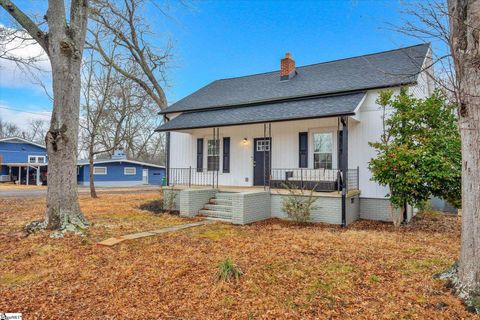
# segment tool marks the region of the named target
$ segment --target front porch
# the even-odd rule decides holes
[[[193,206],[189,204],[182,209],[181,200],[179,210],[186,215],[203,214],[215,216],[215,203],[210,203],[216,196],[240,199],[236,204],[240,209],[256,210],[256,205],[248,206],[248,199],[268,203],[268,207],[263,207],[263,213],[253,213],[253,216],[265,218],[283,214],[272,211],[272,206],[279,210],[282,198],[288,195],[288,188],[304,190],[317,198],[318,206],[322,208],[312,221],[335,223],[345,226],[350,222],[348,216],[348,201],[359,194],[360,170],[358,165],[353,169],[348,168],[349,161],[348,149],[349,116],[338,116],[326,118],[298,120],[281,122],[180,130],[171,133],[168,145],[167,185],[180,191],[180,200],[183,194],[194,194],[198,201]],[[254,221],[258,218],[245,218],[247,212],[241,212],[235,221],[235,213],[232,217],[234,223],[245,223]],[[219,216],[223,218],[231,215],[221,211]],[[236,208],[227,208],[232,213]]]

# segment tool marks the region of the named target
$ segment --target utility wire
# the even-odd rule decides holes
[[[19,112],[33,114],[48,117],[50,118],[50,115],[44,114],[46,113],[38,112],[28,111],[12,108],[4,107],[0,106],[0,109],[4,109],[13,111],[17,111]],[[48,112],[50,111],[46,111],[44,112]]]

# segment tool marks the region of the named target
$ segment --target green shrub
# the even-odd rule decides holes
[[[229,282],[233,279],[237,281],[241,278],[239,277],[243,275],[243,273],[239,267],[229,258],[228,258],[218,264],[218,269],[216,275],[217,280],[220,281],[225,281]]]
[[[314,187],[307,195],[304,189],[299,189],[291,185],[287,184],[283,186],[288,190],[288,196],[282,198],[282,210],[293,220],[300,223],[305,223],[310,219],[311,211],[317,208],[314,204],[316,199],[313,196]]]

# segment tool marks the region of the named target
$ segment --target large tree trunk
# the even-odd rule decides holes
[[[462,294],[473,295],[480,295],[480,46],[479,42],[480,36],[480,0],[449,0],[450,25],[451,29],[451,42],[457,77],[460,85],[459,96],[459,124],[462,141],[462,225],[461,248],[458,273],[460,283],[459,288]]]
[[[48,229],[60,230],[69,229],[85,228],[87,224],[85,219],[80,210],[78,199],[76,170],[77,162],[78,128],[79,119],[80,77],[81,56],[72,53],[63,38],[53,37],[50,41],[50,58],[52,67],[54,103],[51,121],[51,125],[46,137],[46,143],[49,161],[48,168],[48,181],[47,208],[45,222]]]

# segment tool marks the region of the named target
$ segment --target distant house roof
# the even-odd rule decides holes
[[[0,142],[4,142],[15,143],[15,142],[24,143],[30,144],[41,148],[46,149],[46,146],[18,137],[9,137],[7,138],[2,138],[1,137]]]
[[[129,163],[147,166],[159,168],[165,168],[164,166],[143,162],[133,160],[123,159],[95,159],[94,161],[94,165],[96,164],[117,163],[121,162],[124,163]],[[89,160],[87,159],[77,160],[77,165],[89,165]]]
[[[241,77],[217,80],[173,104],[163,111],[164,114],[205,109],[246,105],[254,103],[265,103],[293,98],[359,91],[412,84],[416,82],[430,47],[429,43],[377,53],[299,67],[295,68],[298,74],[288,81],[280,81],[279,71],[257,74]]]
[[[366,94],[365,92],[358,92],[349,94],[326,96],[316,98],[293,100],[283,102],[263,104],[253,106],[235,107],[224,109],[213,109],[205,111],[187,112],[183,113],[162,125],[157,131],[164,131],[224,126],[270,122],[328,117],[343,115],[354,115],[356,109],[363,100]]]

